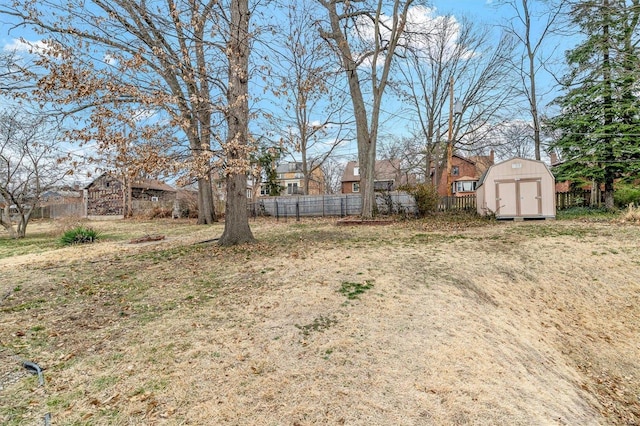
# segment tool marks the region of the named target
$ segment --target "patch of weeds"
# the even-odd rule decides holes
[[[61,244],[66,246],[76,244],[94,243],[99,237],[99,233],[95,229],[87,227],[82,226],[78,226],[65,232],[60,239]]]
[[[329,328],[333,325],[337,324],[337,319],[320,315],[320,316],[314,319],[312,323],[305,325],[301,325],[295,324],[295,327],[301,330],[302,334],[305,336],[309,336],[311,332],[323,332]]]
[[[33,299],[35,300],[28,301],[12,307],[3,308],[2,311],[7,312],[18,312],[37,308],[41,306],[46,303],[46,299]]]
[[[164,378],[162,379],[154,379],[149,381],[145,383],[144,388],[148,391],[161,391],[165,389],[166,389],[169,384],[169,380]]]
[[[20,285],[16,285],[18,286],[14,287],[13,291],[16,292],[18,292],[22,290],[22,287]]]
[[[4,237],[0,237],[0,258],[6,258],[20,255],[36,253],[42,253],[54,249],[58,247],[58,242],[56,237],[46,233],[31,234],[27,229],[27,235],[25,238],[15,239]]]
[[[342,282],[340,289],[337,291],[346,296],[350,300],[359,299],[359,295],[372,288],[373,286],[373,280],[365,280],[364,283],[349,282],[347,281]]]
[[[2,425],[9,426],[19,426],[25,424],[24,421],[28,413],[28,409],[25,405],[19,406],[14,406],[2,404],[5,406],[0,405],[0,418],[4,418],[7,422]]]
[[[556,218],[559,220],[575,220],[598,221],[609,221],[615,219],[619,216],[619,213],[603,208],[577,207],[557,211]]]
[[[104,390],[112,386],[118,382],[119,378],[114,376],[104,376],[97,378],[94,382],[94,384],[98,390]]]
[[[52,408],[65,409],[71,406],[70,401],[67,400],[63,398],[57,397],[50,397],[46,402],[47,407]]]

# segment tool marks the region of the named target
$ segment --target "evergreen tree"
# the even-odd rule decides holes
[[[604,184],[606,208],[614,208],[614,180],[622,178],[627,178],[640,172],[640,110],[638,102],[640,69],[638,22],[640,15],[640,0],[595,0],[575,2],[571,10],[572,19],[584,36],[583,42],[568,52],[566,58],[570,69],[562,83],[566,93],[555,101],[561,109],[560,114],[548,121],[548,125],[559,133],[559,137],[550,147],[561,155],[562,163],[557,170],[557,179],[577,181],[586,178],[598,184]]]
[[[264,174],[264,180],[262,184],[265,188],[266,193],[270,196],[279,196],[283,192],[284,188],[278,181],[277,164],[281,156],[281,149],[276,147],[267,147],[261,149],[261,151],[257,161]]]

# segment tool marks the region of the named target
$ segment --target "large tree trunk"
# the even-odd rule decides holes
[[[231,0],[231,16],[229,41],[227,47],[229,64],[228,109],[227,117],[228,127],[228,135],[225,148],[227,156],[227,194],[225,218],[225,229],[219,240],[219,245],[234,245],[255,241],[248,223],[247,198],[246,192],[247,186],[248,154],[248,119],[249,115],[248,100],[249,25],[248,0]]]
[[[7,203],[0,213],[0,223],[5,229],[9,234],[10,238],[15,239],[19,237],[12,223],[10,215],[10,210],[9,203]]]
[[[211,179],[204,177],[206,178],[198,178],[198,224],[210,224],[217,222],[217,218],[214,207],[214,200]]]
[[[615,206],[614,201],[614,181],[612,177],[606,179],[604,189],[605,208],[609,210],[613,210]]]
[[[340,58],[348,83],[353,107],[356,127],[360,180],[360,192],[362,196],[362,210],[361,214],[364,219],[373,218],[375,199],[373,182],[376,148],[376,141],[371,136],[368,117],[358,75],[356,62],[353,57],[348,43],[344,35],[341,31],[340,20],[335,3],[328,2],[324,4],[329,13],[333,38],[341,53]]]
[[[377,212],[377,206],[375,202],[374,182],[375,178],[375,155],[376,157],[375,141],[370,141],[361,145],[359,141],[358,155],[361,181],[360,179],[360,190],[362,194],[362,219],[371,219]]]

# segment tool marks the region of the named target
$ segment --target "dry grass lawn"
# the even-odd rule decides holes
[[[524,223],[428,220],[381,226],[337,227],[334,220],[280,221],[266,220],[251,222],[258,244],[222,249],[209,240],[221,234],[223,224],[205,227],[177,221],[129,221],[88,223],[104,234],[99,243],[63,248],[56,245],[60,225],[46,222],[31,224],[25,242],[0,241],[0,425],[40,425],[48,412],[53,425],[632,425],[640,424],[640,229],[637,224],[568,221]],[[45,386],[20,365],[23,360],[36,361],[44,370]],[[148,234],[167,235],[164,240],[137,245],[128,241]]]

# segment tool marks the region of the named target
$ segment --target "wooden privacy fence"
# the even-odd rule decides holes
[[[556,192],[556,209],[559,210],[567,209],[573,207],[599,207],[604,204],[603,193],[602,191],[598,190],[593,193],[589,190],[582,191],[560,192]]]
[[[70,217],[85,217],[86,215],[85,207],[83,203],[68,203],[66,204],[53,204],[45,206],[39,206],[34,209],[31,215],[31,219],[54,219]]]
[[[476,211],[476,195],[474,194],[455,197],[457,196],[451,196],[441,197],[439,202],[438,211]]]

